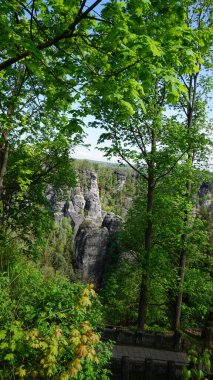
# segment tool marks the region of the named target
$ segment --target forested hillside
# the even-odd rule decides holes
[[[102,332],[106,325],[121,326],[142,338],[149,331],[168,336],[185,338],[185,349],[189,355],[190,363],[186,369],[180,368],[178,373],[167,363],[170,378],[198,380],[212,377],[213,311],[213,293],[212,176],[210,172],[212,151],[212,66],[213,8],[211,0],[22,0],[0,0],[0,7],[0,248],[0,380],[22,379],[103,380],[115,378],[109,367],[113,344],[104,339]],[[105,165],[72,159],[76,147],[87,144],[87,126],[103,130],[97,142],[99,148],[109,160],[117,158],[122,165]],[[148,373],[143,363],[141,377],[156,379],[150,364]],[[127,375],[132,379],[128,369],[119,372],[122,379]]]

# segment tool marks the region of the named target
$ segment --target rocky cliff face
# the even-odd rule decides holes
[[[101,279],[106,259],[106,253],[109,237],[109,233],[107,228],[105,227],[102,228],[98,226],[91,223],[87,225],[83,223],[80,227],[77,233],[75,241],[75,260],[76,268],[80,273],[83,281],[91,281],[97,283],[99,283]]]
[[[200,187],[198,194],[198,204],[199,206],[203,206],[208,210],[212,209],[213,201],[213,183],[208,182],[204,182]]]
[[[96,173],[91,171],[85,170],[81,174],[84,180],[83,183],[78,183],[76,187],[67,194],[67,201],[54,202],[54,197],[50,188],[47,189],[47,195],[48,199],[51,199],[55,209],[55,218],[58,222],[64,217],[69,218],[74,230],[75,238],[75,244],[74,265],[78,273],[80,274],[83,281],[92,281],[96,283],[100,282],[103,271],[106,258],[107,247],[109,242],[110,236],[116,232],[121,227],[121,218],[111,212],[107,213],[102,210]]]
[[[102,215],[101,205],[97,180],[97,174],[93,172],[87,171],[86,170],[82,172],[85,182],[83,186],[79,181],[76,187],[70,190],[66,196],[64,194],[60,197],[62,201],[55,202],[51,187],[48,187],[47,192],[47,198],[52,201],[53,206],[55,211],[55,220],[59,222],[62,217],[67,217],[71,219],[75,232],[76,234],[79,227],[85,218],[94,222],[101,223],[103,218]]]
[[[69,216],[72,220],[74,224],[74,227],[76,234],[79,228],[79,227],[85,219],[92,221],[98,224],[100,224],[102,220],[102,214],[101,205],[97,180],[97,176],[95,172],[84,171],[83,175],[85,179],[85,186],[83,186],[79,183],[77,187],[71,190],[70,197],[67,205],[66,216]]]

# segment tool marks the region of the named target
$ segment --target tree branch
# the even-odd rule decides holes
[[[46,49],[56,44],[60,41],[66,38],[72,38],[76,27],[82,20],[87,18],[87,15],[103,0],[96,0],[85,12],[77,15],[74,21],[65,31],[51,39],[50,39],[43,43],[37,45],[36,48],[41,51]],[[9,67],[13,64],[27,57],[32,53],[28,51],[26,51],[22,53],[17,55],[16,57],[10,58],[0,64],[0,71],[1,71]],[[81,12],[82,7],[83,3],[82,4],[79,12]]]
[[[116,146],[116,148],[120,157],[135,171],[146,180],[148,180],[148,177],[143,173],[135,166],[128,160],[122,152],[117,143],[117,140],[116,131],[114,131]]]
[[[173,165],[163,174],[157,177],[155,181],[155,185],[156,185],[158,181],[162,179],[162,178],[166,176],[174,169],[178,162],[184,155],[186,152],[187,154],[188,149],[186,150],[178,157]]]
[[[137,64],[137,63],[144,62],[144,58],[145,59],[150,56],[149,55],[144,57],[140,59],[139,59],[132,63],[116,71],[111,72],[107,74],[105,73],[98,73],[98,74],[94,72],[96,75],[108,77],[110,76],[114,76],[119,74],[127,70]]]
[[[139,141],[134,129],[134,127],[131,127],[131,124],[130,127],[133,134],[136,142],[143,155],[145,156],[147,155],[145,145],[144,146],[143,141],[141,146],[141,143]],[[136,128],[137,130],[137,127]],[[138,133],[138,130],[137,131]],[[140,135],[139,136],[140,138]]]

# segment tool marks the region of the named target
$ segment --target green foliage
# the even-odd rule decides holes
[[[141,276],[148,293],[142,296],[148,301],[147,316],[148,325],[156,327],[156,321],[160,320],[161,327],[166,328],[171,319],[167,312],[177,295],[183,295],[183,322],[201,327],[212,301],[211,278],[212,233],[205,235],[204,226],[210,230],[212,223],[192,214],[196,183],[193,163],[202,162],[208,153],[208,138],[205,130],[209,127],[205,112],[206,98],[211,85],[207,77],[212,64],[211,44],[212,34],[212,7],[209,1],[110,1],[103,3],[100,19],[95,11],[102,0],[85,2],[61,0],[10,2],[3,0],[0,5],[0,20],[2,28],[0,64],[1,83],[0,174],[1,270],[10,273],[1,276],[2,295],[1,304],[1,327],[3,378],[38,376],[65,379],[71,377],[93,379],[107,377],[97,361],[102,349],[92,351],[98,339],[91,327],[98,325],[99,312],[90,310],[93,288],[70,283],[58,274],[62,272],[72,277],[70,246],[73,242],[70,226],[63,221],[61,225],[53,227],[52,208],[45,195],[47,184],[52,187],[55,196],[59,195],[60,189],[74,184],[74,176],[69,158],[70,152],[83,138],[84,115],[92,114],[96,119],[92,126],[101,126],[105,130],[99,140],[100,144],[110,141],[110,145],[103,148],[107,156],[115,155],[127,163],[145,180],[139,189],[141,197],[137,199],[129,213],[120,242],[127,255],[126,262],[119,256],[103,290],[103,296],[107,301],[105,309],[106,320],[111,322],[113,317],[118,323],[131,323],[135,320]],[[138,193],[132,186],[132,172],[125,170],[126,182],[122,188],[111,167],[101,170],[99,165],[93,164],[99,177],[103,209],[124,215],[129,205],[129,198]],[[23,255],[38,260],[45,275],[33,264],[22,260]],[[186,258],[186,265],[178,264],[181,257]],[[101,362],[107,361],[107,355],[103,354]],[[166,114],[169,107],[174,116]],[[53,266],[57,276],[51,275]],[[94,300],[91,306],[99,308]],[[201,77],[202,66],[206,69]],[[48,236],[51,226],[54,230]],[[180,268],[184,274],[180,278]],[[88,184],[82,181],[82,187]]]
[[[197,352],[195,349],[191,349],[189,353],[189,357],[190,367],[189,369],[185,367],[184,367],[182,380],[199,380],[204,379],[202,380],[207,380],[206,375],[208,375],[211,370],[211,351],[206,349],[202,354]]]
[[[147,302],[154,282],[166,277],[158,296],[159,302],[165,304],[167,291],[173,288],[175,295],[172,301],[176,303],[176,329],[180,328],[180,312],[182,300],[186,261],[190,270],[207,243],[202,224],[200,234],[197,220],[192,213],[195,206],[193,189],[195,174],[193,165],[205,160],[208,149],[211,144],[208,140],[208,125],[206,115],[206,91],[198,79],[203,65],[204,71],[212,65],[211,43],[212,27],[212,7],[209,2],[166,2],[151,2],[142,12],[135,4],[124,6],[122,17],[125,49],[122,55],[113,55],[107,58],[109,67],[114,70],[115,76],[110,75],[101,80],[95,80],[87,98],[96,120],[90,125],[103,128],[104,132],[99,139],[99,144],[105,144],[102,149],[107,157],[117,156],[135,170],[146,182],[145,202],[141,201],[142,221],[136,205],[128,221],[135,226],[130,228],[127,240],[138,258],[142,274],[139,319],[139,329],[143,328],[145,318],[148,312]],[[172,201],[172,207],[164,213],[163,204],[158,197],[160,192],[165,201],[165,186],[169,183],[178,196],[167,197],[167,207]],[[168,265],[172,278],[171,282],[167,275]],[[123,62],[128,62],[125,70],[121,69]],[[174,115],[166,113],[169,107]],[[96,34],[102,32],[102,24]],[[170,180],[170,176],[175,182],[174,187]],[[156,265],[160,272],[156,274]],[[170,227],[167,220],[172,220]],[[111,8],[111,18],[114,19]],[[179,188],[175,186],[179,181]],[[138,216],[134,220],[134,213]],[[194,256],[196,260],[189,260]]]
[[[109,266],[104,278],[103,287],[100,293],[102,300],[103,304],[104,320],[106,325],[134,326],[137,318],[137,310],[139,289],[140,279],[140,268],[135,264],[131,264],[125,256],[124,254],[123,257],[118,258],[118,262],[110,265]]]
[[[1,274],[0,281],[0,348],[1,365],[0,374],[1,379],[29,378],[80,379],[93,379],[108,378],[107,371],[104,367],[107,363],[110,353],[108,345],[101,343],[99,335],[95,331],[101,323],[101,317],[100,304],[92,285],[84,285],[71,283],[64,277],[57,275],[45,274],[31,262],[24,260],[20,260],[10,268],[10,275]]]
[[[47,234],[53,226],[53,205],[47,197],[46,192],[48,187],[50,188],[55,202],[60,199],[61,193],[66,193],[66,189],[69,188],[75,184],[75,175],[67,146],[67,144],[60,146],[60,151],[54,142],[43,140],[32,145],[26,142],[22,142],[19,147],[11,146],[11,154],[8,160],[9,166],[4,181],[4,186],[5,192],[3,196],[3,200],[4,206],[1,215],[1,229],[0,234],[5,245],[8,240],[16,238],[20,242],[22,241],[27,255],[36,258],[40,256],[45,246]]]
[[[83,91],[80,81],[82,77],[81,60],[81,54],[82,44],[85,45],[82,35],[89,35],[95,23],[90,16],[100,1],[95,1],[84,7],[79,1],[46,1],[40,0],[30,5],[25,0],[21,3],[9,3],[3,0],[0,5],[0,18],[2,31],[0,64],[1,78],[0,88],[1,98],[0,155],[0,201],[6,214],[10,194],[16,192],[16,201],[20,202],[25,199],[25,194],[35,183],[38,177],[45,176],[45,181],[50,180],[52,170],[61,165],[62,158],[64,158],[64,168],[67,167],[66,159],[77,144],[81,142],[84,135],[83,129],[84,123],[82,119],[84,113],[76,108],[76,103],[81,98]],[[15,172],[19,175],[15,177],[15,184],[9,175]],[[58,179],[66,172],[58,170]],[[40,157],[42,162],[39,172],[37,172]],[[22,157],[20,153],[24,149]]]
[[[147,319],[146,328],[158,331],[171,330],[172,326],[174,302],[175,296],[179,290],[178,285],[178,270],[180,242],[185,227],[183,222],[184,212],[187,202],[184,196],[185,190],[183,178],[188,172],[183,173],[182,165],[163,183],[157,187],[152,218],[154,231],[153,236],[154,243],[151,251],[149,265],[149,285]],[[139,194],[133,202],[133,206],[129,210],[122,230],[119,234],[117,242],[119,249],[117,254],[115,246],[112,250],[102,292],[106,323],[113,324],[113,319],[116,324],[135,325],[137,314],[138,297],[140,285],[140,278],[147,270],[145,258],[144,240],[146,213],[146,198],[140,195],[145,193],[145,184],[143,181],[138,188]],[[205,324],[205,317],[211,309],[212,299],[212,280],[211,276],[212,266],[211,254],[212,250],[208,244],[208,237],[206,233],[206,221],[201,219],[199,213],[188,230],[189,236],[187,244],[187,262],[182,311],[182,329],[192,326],[202,328]],[[193,188],[196,192],[199,186],[196,180]],[[196,175],[201,182],[202,172]],[[178,174],[180,170],[182,177]]]
[[[73,264],[74,244],[74,240],[72,228],[70,223],[67,218],[63,218],[60,222],[55,223],[50,233],[46,242],[46,246],[42,253],[42,264],[46,267],[54,268],[55,271],[65,275],[69,277],[70,279],[74,277]]]
[[[146,6],[138,6],[137,1],[124,2],[123,8],[115,3],[107,4],[102,13],[104,18],[109,21],[109,25],[99,24],[95,31],[95,38],[100,40],[100,51],[90,51],[90,61],[94,71],[103,73],[102,77],[91,78],[92,84],[88,86],[88,100],[93,106],[92,112],[99,121],[108,110],[108,115],[113,114],[119,124],[123,120],[127,120],[140,109],[145,113],[149,110],[146,99],[149,93],[150,85],[154,83],[157,76],[165,84],[167,101],[172,104],[177,102],[182,94],[187,94],[187,88],[178,78],[177,68],[181,68],[182,74],[186,70],[193,73],[197,68],[196,64],[197,58],[197,48],[194,41],[195,33],[187,23],[186,13],[190,7],[190,3],[171,1],[166,3],[162,1],[158,2],[146,2]],[[205,35],[210,38],[212,26],[208,25]],[[85,73],[91,77],[91,66],[85,68]],[[115,45],[115,38],[118,38],[116,48],[111,54],[111,47]],[[109,52],[106,56],[102,53],[107,46]],[[210,48],[208,43],[206,51]],[[106,37],[102,39],[103,33]]]

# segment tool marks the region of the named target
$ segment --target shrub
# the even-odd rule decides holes
[[[32,263],[21,260],[11,270],[10,274],[0,274],[0,379],[30,379],[34,378],[45,379],[49,378],[62,380],[75,379],[81,380],[108,379],[108,370],[104,368],[107,364],[110,356],[110,347],[100,341],[100,336],[97,332],[97,327],[101,325],[101,306],[92,285],[85,285],[69,282],[67,278],[60,275],[46,277],[39,268]]]

